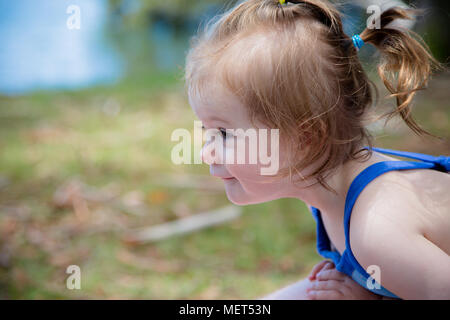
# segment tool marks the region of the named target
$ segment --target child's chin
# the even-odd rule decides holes
[[[228,193],[227,191],[227,197],[229,201],[236,205],[240,206],[249,205],[260,204],[276,200],[275,198],[267,197],[268,198],[262,197],[257,197],[259,198],[252,197],[247,194],[243,193],[245,192],[240,193],[237,195]]]
[[[247,201],[242,201],[234,199],[230,197],[228,197],[229,201],[233,203],[235,205],[242,206],[250,204],[251,203],[245,202]]]
[[[263,203],[265,201],[259,201],[253,200],[253,201],[244,193],[240,193],[239,196],[236,196],[227,192],[227,197],[229,201],[236,205],[241,206],[255,204]]]
[[[256,200],[254,196],[248,194],[240,184],[238,180],[237,180],[232,184],[225,185],[225,189],[227,197],[229,201],[236,205],[241,206],[262,203],[268,201],[260,198]]]
[[[227,190],[226,194],[229,201],[236,205],[241,206],[245,205],[250,204],[245,198],[245,195],[242,193],[238,195],[235,195],[228,191]]]

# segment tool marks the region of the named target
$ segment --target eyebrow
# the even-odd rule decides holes
[[[207,119],[210,121],[212,121],[221,122],[225,124],[228,124],[229,126],[230,123],[224,119],[222,119],[216,116],[212,116]]]

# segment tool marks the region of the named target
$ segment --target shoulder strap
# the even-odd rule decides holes
[[[444,156],[440,156],[438,157],[424,154],[401,151],[377,148],[371,148],[375,151],[386,154],[419,160],[421,161],[389,161],[379,162],[372,165],[363,170],[352,182],[346,196],[344,216],[344,224],[346,248],[350,249],[349,232],[349,226],[352,209],[358,197],[364,188],[372,181],[379,176],[387,172],[395,170],[424,169],[433,169],[448,172],[450,171],[450,157]]]
[[[416,153],[404,152],[386,149],[372,148],[372,150],[382,153],[419,160],[421,161],[389,161],[379,162],[372,165],[363,170],[352,182],[346,196],[344,216],[344,222],[345,242],[346,248],[343,254],[340,267],[344,269],[346,260],[350,265],[367,278],[370,276],[361,266],[354,256],[350,246],[350,236],[349,236],[351,212],[358,197],[362,191],[368,184],[379,176],[387,172],[395,170],[424,169],[432,169],[449,172],[450,170],[450,157],[441,156],[439,157]],[[389,293],[394,297],[393,293]]]
[[[372,148],[373,151],[375,151],[386,154],[408,158],[436,164],[438,170],[448,172],[450,171],[450,157],[441,155],[442,156],[434,156],[425,154],[417,153],[402,151],[386,149],[378,148]],[[370,148],[365,148],[368,149]]]
[[[385,161],[373,164],[365,169],[355,178],[351,184],[348,192],[346,198],[344,216],[344,224],[346,248],[350,250],[349,231],[349,224],[352,210],[358,197],[364,188],[372,181],[379,176],[387,172],[395,170],[424,169],[432,169],[435,167],[435,163],[431,162],[403,161]]]

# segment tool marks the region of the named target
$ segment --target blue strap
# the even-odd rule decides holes
[[[341,257],[338,252],[331,251],[331,243],[329,239],[326,231],[324,227],[320,213],[318,209],[314,207],[311,207],[311,211],[316,221],[317,246],[317,250],[321,256],[332,260],[337,267]]]
[[[435,156],[425,154],[394,150],[378,148],[372,148],[373,151],[375,151],[386,154],[391,155],[409,158],[412,159],[419,160],[436,164],[438,166],[437,170],[443,171],[450,172],[450,157],[441,155],[437,157]],[[365,148],[368,149],[370,148]]]
[[[368,167],[359,174],[352,182],[346,197],[344,217],[344,224],[346,249],[342,256],[346,258],[342,259],[343,269],[346,260],[355,268],[357,272],[367,278],[370,276],[359,263],[354,256],[350,244],[350,221],[352,210],[357,199],[361,192],[368,184],[379,176],[387,172],[395,170],[426,169],[433,169],[446,172],[450,171],[450,157],[442,156],[437,157],[424,154],[408,152],[377,148],[372,148],[372,150],[382,153],[397,156],[409,158],[421,161],[386,161],[376,163]],[[384,289],[386,294],[395,295]]]
[[[358,197],[364,188],[373,180],[384,173],[395,170],[422,169],[432,169],[436,164],[429,162],[398,161],[387,161],[375,163],[364,170],[353,180],[346,197],[344,217],[344,225],[346,241],[346,246],[350,251],[349,230],[349,226],[352,209]]]
[[[344,225],[346,241],[346,247],[350,249],[349,234],[349,224],[352,210],[359,195],[366,186],[373,180],[384,173],[395,170],[424,169],[434,169],[447,172],[450,171],[450,157],[442,156],[437,157],[430,155],[401,151],[377,148],[371,148],[375,151],[391,155],[410,158],[412,159],[421,160],[420,162],[414,161],[386,161],[376,163],[368,167],[359,174],[352,182],[346,197],[344,217]]]

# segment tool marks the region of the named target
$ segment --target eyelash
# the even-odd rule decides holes
[[[219,128],[219,129],[222,134],[222,136],[225,140],[227,138],[227,134],[226,129],[222,128]]]
[[[219,131],[221,132],[223,139],[227,139],[227,134],[226,129],[222,128],[218,128]],[[205,128],[206,127],[202,126],[202,129],[205,130]]]

